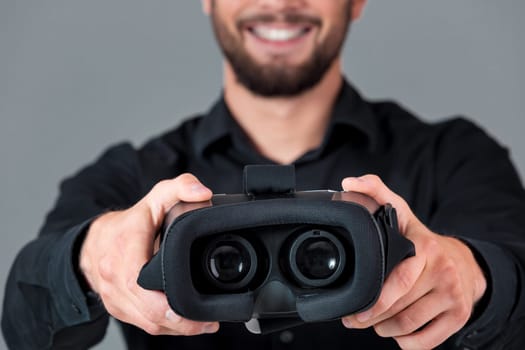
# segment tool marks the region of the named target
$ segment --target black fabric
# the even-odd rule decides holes
[[[475,250],[488,277],[487,303],[478,307],[468,325],[451,338],[443,348],[522,349],[525,309],[525,193],[506,150],[478,127],[461,117],[431,124],[422,121],[394,102],[365,102],[353,88],[345,84],[332,112],[332,118],[322,144],[293,161],[296,167],[297,190],[320,189],[340,189],[342,178],[370,173],[379,175],[390,188],[405,198],[420,220],[436,232],[461,238]],[[127,208],[140,199],[157,181],[191,172],[216,193],[242,193],[242,170],[245,164],[268,164],[273,163],[258,154],[230,114],[227,106],[221,98],[209,112],[189,120],[173,130],[159,136],[137,149],[128,144],[113,146],[95,162],[63,182],[58,199],[37,237],[22,250],[14,263],[7,283],[2,318],[2,330],[8,346],[13,349],[49,349],[59,333],[61,339],[69,337],[73,348],[82,348],[95,337],[103,338],[98,322],[108,322],[101,304],[92,303],[81,287],[75,274],[74,240],[81,237],[90,220],[108,210]],[[394,341],[377,337],[372,330],[348,330],[339,321],[305,325],[292,329],[292,341],[283,342],[279,333],[267,336],[252,335],[241,325],[222,324],[218,334],[193,337],[152,337],[133,327],[125,325],[126,342],[131,349],[278,349],[291,348],[304,350],[321,348],[342,349],[354,348],[397,349]]]

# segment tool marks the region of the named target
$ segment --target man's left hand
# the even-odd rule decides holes
[[[486,289],[486,280],[482,271],[468,246],[458,239],[434,233],[418,220],[404,200],[392,191],[376,175],[366,175],[358,178],[345,178],[342,184],[345,191],[360,192],[373,198],[381,205],[390,203],[397,211],[400,232],[415,244],[416,255],[401,262],[392,272],[386,280],[378,300],[371,308],[363,312],[342,318],[343,323],[347,328],[362,329],[373,326],[377,334],[382,337],[393,337],[402,349],[431,349],[442,343],[466,324],[472,313],[474,306],[484,294]]]

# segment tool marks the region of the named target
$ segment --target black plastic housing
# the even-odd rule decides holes
[[[270,171],[266,168],[248,171],[245,194],[214,195],[210,201],[195,203],[180,203],[173,207],[166,217],[159,251],[141,271],[138,282],[143,288],[164,291],[173,310],[185,318],[201,321],[219,321],[246,322],[249,330],[256,333],[264,333],[290,327],[305,322],[327,321],[367,309],[377,300],[386,277],[400,261],[415,254],[413,244],[399,233],[395,209],[389,205],[380,206],[372,199],[362,194],[350,192],[322,191],[294,192],[289,169],[278,168],[277,181],[264,180]],[[322,283],[305,286],[290,275],[293,271],[287,266],[286,255],[290,247],[289,238],[309,228],[323,230],[341,242],[337,249],[344,250],[343,265],[334,280]],[[235,288],[217,288],[221,284],[210,285],[205,277],[198,275],[203,270],[199,260],[200,252],[205,255],[205,245],[222,235],[240,235],[242,239],[252,243],[257,256],[256,270],[249,276],[254,279]]]

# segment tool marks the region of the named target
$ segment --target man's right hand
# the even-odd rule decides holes
[[[159,291],[151,291],[141,288],[137,283],[137,278],[142,267],[153,256],[155,237],[169,209],[179,201],[194,202],[209,200],[213,193],[190,174],[184,174],[174,179],[161,181],[143,198],[131,208],[122,211],[110,212],[99,217],[92,224],[82,245],[79,260],[79,266],[89,285],[101,298],[109,314],[122,321],[136,326],[153,335],[193,335],[216,332],[220,325],[216,322],[198,322],[185,319],[175,314],[168,304],[165,294]]]

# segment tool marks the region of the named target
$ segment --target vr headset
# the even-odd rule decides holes
[[[373,305],[379,296],[384,281],[393,268],[404,259],[415,254],[414,245],[399,233],[395,209],[388,205],[380,206],[372,199],[359,193],[327,191],[295,191],[295,174],[293,166],[276,166],[259,165],[246,167],[244,171],[244,194],[214,195],[210,201],[195,203],[179,203],[172,208],[165,219],[159,251],[142,269],[137,282],[145,289],[165,291],[170,307],[178,314],[186,318],[199,321],[245,322],[247,329],[253,333],[267,333],[292,327],[307,322],[328,321],[365,310]]]

